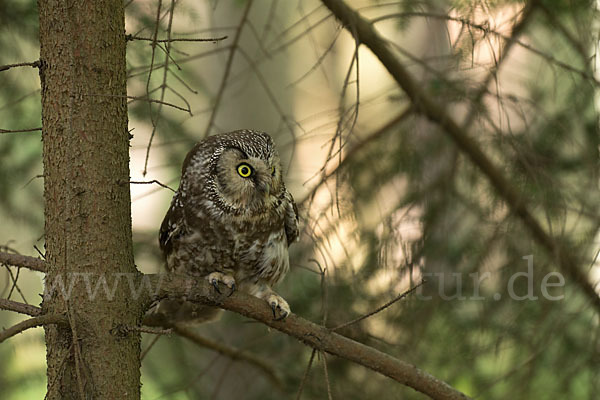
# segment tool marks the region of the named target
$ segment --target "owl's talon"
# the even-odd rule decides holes
[[[228,298],[229,297],[234,293],[236,289],[236,285],[235,282],[231,285],[230,289],[230,293],[228,294]]]
[[[291,312],[289,306],[285,300],[281,297],[275,293],[271,293],[266,299],[270,306],[272,310],[273,314],[273,319],[276,321],[280,321],[285,319]]]
[[[212,285],[217,292],[217,293],[222,294],[222,293],[219,288],[219,283],[216,279],[212,279],[211,282]]]
[[[236,287],[235,283],[235,279],[230,275],[219,272],[212,272],[206,277],[209,282],[219,294],[223,294],[219,287],[219,284],[223,284],[230,289],[229,297],[234,292]]]

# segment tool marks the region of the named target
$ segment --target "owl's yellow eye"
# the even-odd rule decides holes
[[[271,175],[274,176],[275,176],[276,170],[275,166],[272,166],[271,169]]]
[[[237,166],[237,171],[240,176],[244,178],[247,178],[251,176],[253,172],[253,170],[251,166],[245,163],[242,163]]]

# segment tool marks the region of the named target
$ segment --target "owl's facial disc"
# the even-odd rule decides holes
[[[236,149],[227,149],[220,156],[216,167],[217,187],[223,199],[228,204],[237,209],[242,208],[252,210],[263,208],[269,200],[279,182],[273,175],[271,166],[267,161],[254,157],[248,157],[240,151]]]

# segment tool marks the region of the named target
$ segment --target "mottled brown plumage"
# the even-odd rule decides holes
[[[211,136],[198,143],[188,154],[183,164],[181,184],[161,225],[159,240],[168,271],[204,277],[219,290],[219,283],[225,284],[232,291],[237,289],[266,300],[273,309],[274,318],[285,318],[290,312],[287,302],[270,288],[280,281],[289,270],[288,247],[298,236],[297,211],[293,198],[284,185],[280,159],[270,136],[266,133],[248,130],[234,132]],[[198,321],[210,319],[216,314],[216,309],[194,305],[181,301],[168,300],[161,303],[159,311],[168,315],[175,320]]]

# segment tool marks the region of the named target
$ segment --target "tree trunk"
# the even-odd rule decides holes
[[[69,326],[46,326],[48,399],[140,399],[140,334],[114,334],[116,325],[133,326],[140,324],[141,310],[130,298],[130,291],[124,286],[115,287],[114,295],[104,290],[102,279],[112,289],[114,283],[125,283],[123,276],[135,276],[132,248],[129,186],[128,147],[124,13],[122,0],[81,1],[39,0],[42,104],[46,258],[49,266],[47,274],[43,308],[47,313],[64,313],[69,319]],[[60,282],[64,283],[65,291],[54,290]]]

